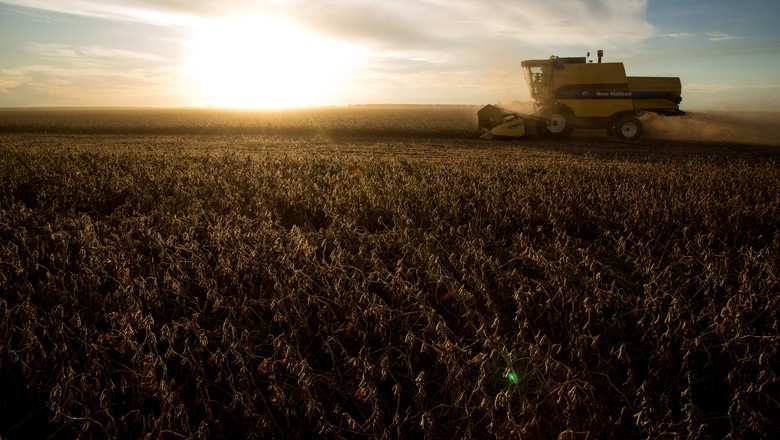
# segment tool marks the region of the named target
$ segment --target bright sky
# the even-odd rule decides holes
[[[0,0],[0,107],[36,106],[287,107],[373,103],[480,104],[529,100],[519,61],[559,56],[580,56],[604,48],[606,61],[623,61],[630,76],[679,76],[683,83],[683,109],[780,110],[780,0],[390,0]]]

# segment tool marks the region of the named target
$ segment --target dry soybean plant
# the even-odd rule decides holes
[[[477,151],[443,160],[423,156],[385,155],[343,153],[303,154],[293,146],[251,154],[224,152],[203,154],[193,136],[177,149],[122,151],[114,138],[96,137],[103,144],[5,147],[0,160],[0,385],[3,419],[0,432],[15,438],[30,436],[160,438],[378,437],[389,438],[768,438],[778,435],[779,278],[780,170],[777,165],[692,159],[669,162],[632,162],[533,154],[513,158]]]

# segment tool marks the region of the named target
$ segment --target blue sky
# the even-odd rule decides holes
[[[780,111],[780,3],[776,0],[711,1],[695,0],[531,0],[512,2],[493,0],[396,0],[392,2],[357,0],[0,0],[0,107],[55,106],[147,106],[162,107],[199,106],[272,107],[374,103],[479,104],[528,100],[519,61],[559,56],[579,56],[604,48],[606,61],[624,61],[628,75],[679,76],[683,83],[683,108]]]

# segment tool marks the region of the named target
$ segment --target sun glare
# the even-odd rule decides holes
[[[191,53],[190,65],[197,92],[206,105],[236,108],[284,108],[339,103],[339,94],[343,92],[348,82],[343,78],[356,63],[358,52],[357,48],[348,44],[323,37],[282,19],[274,17],[255,16],[216,20],[198,28],[189,46]]]

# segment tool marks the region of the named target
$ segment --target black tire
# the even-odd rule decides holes
[[[612,126],[612,129],[618,139],[626,141],[635,141],[640,139],[643,133],[643,127],[641,122],[634,116],[628,115],[617,119]]]
[[[570,137],[574,129],[571,122],[572,118],[571,112],[564,108],[556,108],[547,116],[546,120],[539,123],[538,129],[539,133],[546,137],[563,138]]]

